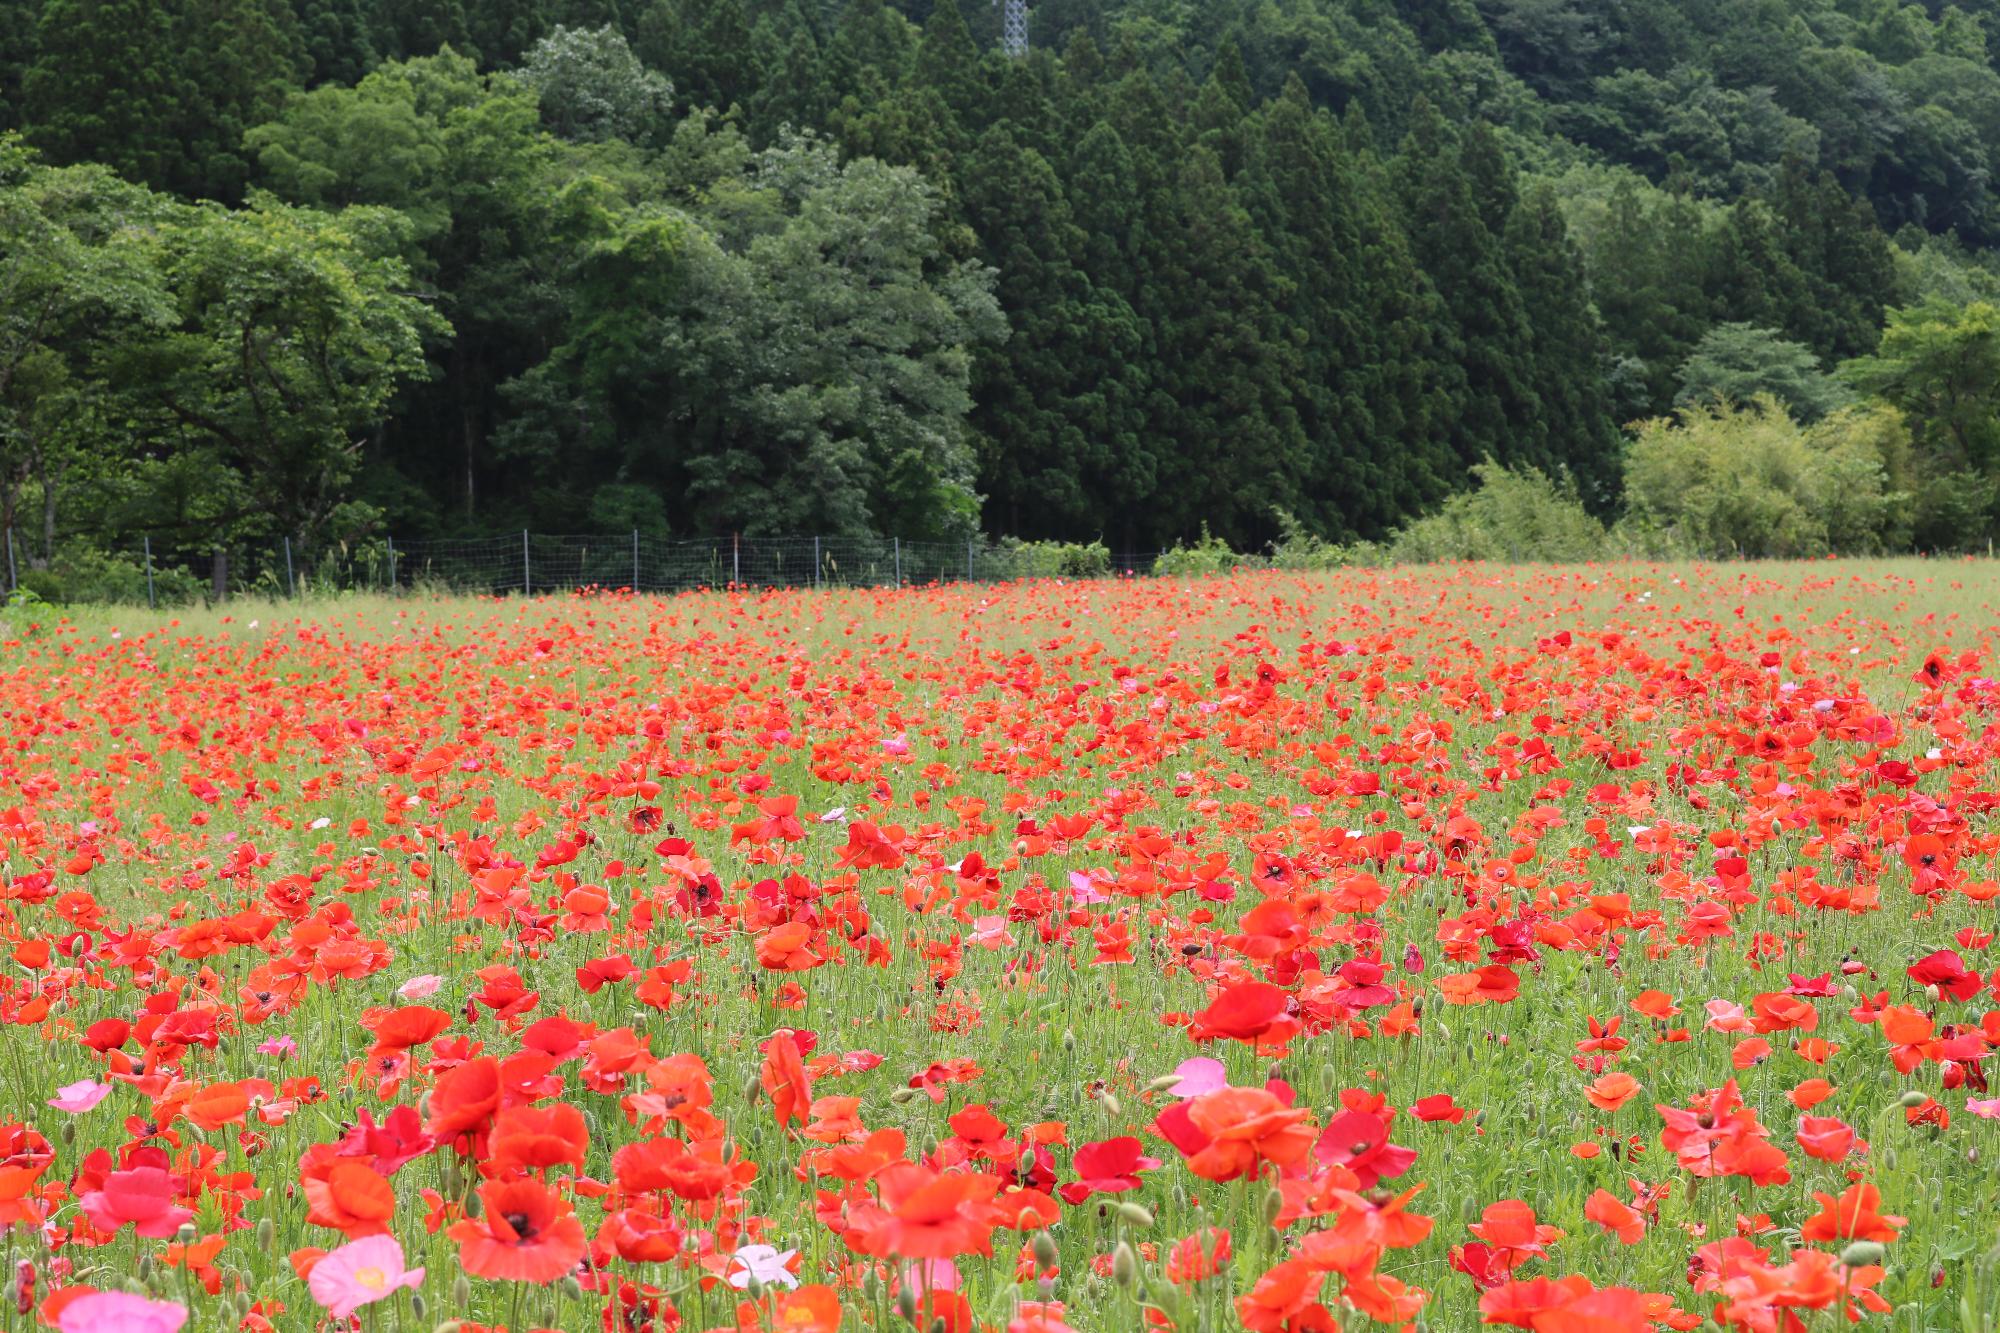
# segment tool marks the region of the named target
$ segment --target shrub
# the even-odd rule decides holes
[[[1073,543],[1053,541],[1028,541],[1007,537],[988,550],[982,562],[1003,576],[1021,578],[1036,577],[1091,578],[1109,575],[1111,567],[1111,553],[1100,540],[1087,543]]]
[[[145,604],[147,600],[146,572],[143,563],[77,543],[60,545],[46,567],[20,570],[20,587],[46,603],[60,605],[91,604]],[[200,601],[208,585],[183,568],[154,567],[154,596],[160,605],[176,605]]]
[[[1838,413],[1814,431],[1800,428],[1774,399],[1763,396],[1744,408],[1718,403],[1684,409],[1675,417],[1640,422],[1625,463],[1627,513],[1618,534],[1636,548],[1658,555],[1687,554],[1705,557],[1812,557],[1835,551],[1864,553],[1888,546],[1907,525],[1908,496],[1887,490],[1884,460],[1886,421],[1866,414]]]
[[[1279,508],[1272,511],[1280,529],[1280,537],[1271,544],[1269,563],[1274,568],[1293,570],[1333,569],[1380,563],[1382,555],[1381,548],[1370,542],[1346,544],[1329,542],[1308,530],[1289,511]]]
[[[1190,547],[1177,542],[1173,548],[1160,554],[1155,563],[1154,573],[1166,576],[1196,576],[1226,573],[1236,568],[1257,563],[1254,559],[1235,552],[1225,540],[1212,535],[1204,523],[1200,540]]]
[[[1585,510],[1571,485],[1560,485],[1536,469],[1509,470],[1489,460],[1472,469],[1480,484],[1477,489],[1450,497],[1437,513],[1412,521],[1389,539],[1388,552],[1400,564],[1452,561],[1577,562],[1603,558],[1608,538],[1602,524]]]

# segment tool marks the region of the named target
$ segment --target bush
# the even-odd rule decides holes
[[[1154,574],[1166,576],[1197,576],[1227,573],[1236,568],[1258,562],[1236,552],[1223,539],[1213,536],[1204,523],[1200,540],[1192,546],[1176,543],[1173,548],[1160,554],[1155,563]]]
[[[1090,578],[1107,576],[1111,569],[1111,554],[1101,540],[1088,543],[1071,543],[1052,541],[1028,541],[1007,537],[988,550],[984,560],[1005,577],[1023,578],[1034,577]]]
[[[1866,410],[1837,413],[1813,431],[1800,428],[1773,398],[1761,397],[1747,407],[1713,404],[1685,409],[1675,417],[1640,422],[1624,466],[1627,510],[1618,535],[1649,554],[1712,557],[1813,557],[1833,552],[1868,553],[1890,546],[1908,526],[1909,496],[1886,488],[1885,452],[1894,447],[1892,423]]]
[[[1280,529],[1280,537],[1271,544],[1269,563],[1274,568],[1290,570],[1322,570],[1381,563],[1382,551],[1375,543],[1363,542],[1349,544],[1331,543],[1308,530],[1289,512],[1281,508],[1272,511]]]
[[[59,546],[52,560],[45,567],[19,570],[20,588],[48,604],[145,604],[148,598],[144,563],[75,543]],[[154,572],[154,597],[160,605],[176,605],[200,601],[208,585],[183,568],[155,568]]]
[[[1388,541],[1389,557],[1400,563],[1471,561],[1572,563],[1600,559],[1608,553],[1605,527],[1585,510],[1572,485],[1560,485],[1536,469],[1509,470],[1489,460],[1473,468],[1479,488],[1450,497],[1437,513],[1412,521]]]

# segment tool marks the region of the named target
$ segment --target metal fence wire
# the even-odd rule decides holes
[[[140,538],[137,547],[92,556],[87,565],[36,567],[21,558],[9,531],[6,575],[9,594],[23,588],[52,600],[169,604],[224,601],[233,596],[297,597],[345,591],[429,590],[485,595],[536,594],[592,589],[658,594],[722,588],[888,587],[1070,575],[1136,575],[1153,573],[1158,553],[1113,555],[1108,566],[1079,567],[1053,547],[1017,543],[906,541],[899,538],[733,537],[676,541],[635,531],[622,534],[567,535],[521,532],[470,537],[403,539],[391,536],[338,544],[291,540],[209,549]]]

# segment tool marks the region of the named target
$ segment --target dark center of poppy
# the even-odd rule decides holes
[[[535,1235],[536,1229],[529,1217],[523,1212],[504,1213],[504,1220],[521,1241],[528,1241]]]

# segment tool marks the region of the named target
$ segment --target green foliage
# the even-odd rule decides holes
[[[1178,542],[1158,556],[1153,569],[1154,574],[1173,577],[1183,577],[1225,574],[1232,570],[1257,563],[1253,558],[1238,553],[1223,539],[1212,534],[1203,523],[1200,539],[1192,544]]]
[[[0,310],[0,516],[47,558],[61,535],[153,525],[313,526],[349,500],[376,506],[402,531],[598,525],[959,540],[981,530],[1153,550],[1204,522],[1235,550],[1292,549],[1306,562],[1391,533],[1440,504],[1482,462],[1563,479],[1595,516],[1619,510],[1624,423],[1721,397],[1776,396],[1804,423],[1825,423],[1854,391],[1906,417],[1909,447],[1889,490],[1913,495],[1913,539],[1936,548],[1985,540],[2000,439],[1978,326],[1999,297],[2000,9],[1783,0],[1593,4],[1580,0],[1040,1],[1028,60],[999,57],[991,4],[872,0],[16,0],[0,4],[0,117],[44,153],[73,204],[11,195],[0,252],[32,318]],[[229,322],[250,324],[270,364],[226,365]],[[305,383],[316,354],[337,358],[328,385]]]
[[[20,592],[51,605],[145,605],[148,600],[148,583],[144,563],[104,552],[84,541],[64,542],[46,563],[20,572]],[[157,605],[176,606],[198,603],[207,591],[206,584],[183,567],[154,565],[151,597]]]
[[[1397,531],[1386,545],[1389,558],[1399,563],[1487,561],[1573,563],[1601,559],[1608,553],[1605,527],[1585,509],[1573,485],[1561,485],[1534,468],[1509,469],[1487,459],[1471,468],[1478,488],[1451,496],[1437,512],[1418,519]]]
[[[1852,396],[1837,380],[1821,371],[1817,357],[1805,345],[1784,339],[1773,330],[1726,322],[1709,329],[1681,369],[1676,405],[1681,407],[1718,401],[1741,404],[1765,395],[1782,403],[1799,421],[1809,423],[1850,402]]]
[[[609,25],[592,30],[572,29],[559,25],[528,51],[519,77],[536,92],[544,124],[557,136],[573,140],[625,140],[645,144],[667,133],[673,100],[673,86],[666,78],[642,65],[617,29]]]
[[[1279,508],[1273,513],[1280,535],[1269,546],[1269,563],[1274,568],[1297,570],[1325,570],[1380,563],[1384,553],[1380,547],[1371,542],[1341,543],[1329,542],[1308,529],[1288,511]]]
[[[1043,577],[1088,578],[1103,577],[1111,573],[1111,554],[1101,541],[1082,543],[1046,541],[1026,541],[1010,537],[1001,540],[987,553],[980,566],[982,572],[989,567],[1005,571],[1009,577]]]
[[[1801,428],[1773,398],[1765,397],[1744,406],[1707,404],[1640,424],[1626,460],[1626,512],[1619,534],[1640,549],[1656,554],[1684,553],[1706,557],[1796,557],[1879,551],[1895,542],[1909,522],[1910,496],[1888,489],[1885,453],[1893,452],[1895,423],[1880,417],[1837,414],[1818,428]]]

